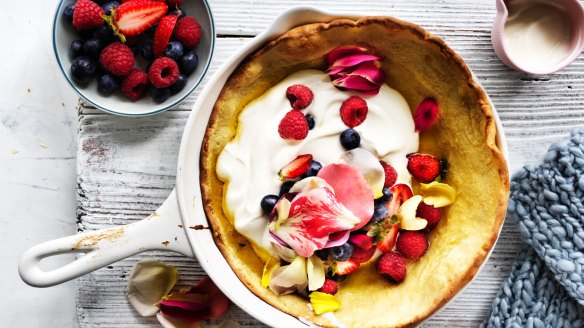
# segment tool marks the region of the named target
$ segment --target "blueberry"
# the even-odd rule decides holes
[[[154,58],[153,52],[152,49],[152,41],[147,41],[143,43],[140,49],[140,53],[143,58],[147,60],[153,60]]]
[[[86,40],[92,37],[95,30],[93,29],[86,29],[82,30],[76,30],[77,34],[82,40]]]
[[[161,103],[165,101],[170,97],[171,93],[169,88],[156,88],[152,86],[150,86],[149,91],[151,98],[157,103]]]
[[[110,1],[112,2],[108,2],[103,5],[102,8],[107,16],[108,15],[109,15],[111,10],[120,6],[120,3],[116,1]]]
[[[137,45],[131,45],[133,46],[129,46],[129,47],[133,53],[135,57],[139,54],[140,50],[140,47]]]
[[[185,17],[186,15],[185,11],[181,8],[180,7],[177,7],[173,8],[168,11],[168,15],[175,15],[179,16],[179,19]]]
[[[83,41],[79,40],[73,40],[71,44],[69,50],[69,56],[73,59],[82,55],[83,53]]]
[[[302,179],[307,177],[316,176],[321,169],[322,169],[322,165],[320,162],[316,161],[313,160],[311,163],[309,168],[307,172],[302,175]]]
[[[386,204],[381,202],[375,202],[374,208],[374,212],[372,216],[371,221],[374,223],[378,223],[384,220],[389,214],[389,212]]]
[[[104,44],[102,40],[97,38],[90,38],[83,43],[83,50],[84,54],[90,57],[97,58],[100,54]]]
[[[179,64],[180,71],[184,74],[188,76],[192,74],[194,72],[198,65],[198,58],[197,54],[193,51],[189,51],[185,55],[181,57],[178,64]]]
[[[171,92],[172,94],[176,94],[183,90],[186,85],[188,81],[188,79],[185,75],[181,74],[180,74],[177,80],[174,84],[170,86]]]
[[[314,118],[309,114],[306,114],[305,117],[308,124],[309,130],[312,130],[314,128],[315,124]]]
[[[393,195],[392,194],[391,190],[388,188],[384,187],[382,190],[382,196],[375,200],[376,202],[385,203],[389,202],[392,198]]]
[[[176,41],[170,41],[166,47],[165,56],[170,58],[176,61],[177,60],[183,56],[184,49],[181,43]]]
[[[108,2],[110,1],[107,0],[95,0],[93,1],[101,6],[107,3]]]
[[[333,260],[338,261],[347,261],[353,254],[353,248],[352,244],[348,243],[345,243],[345,244],[338,246],[330,248],[330,253]]]
[[[289,192],[289,191],[295,183],[294,181],[287,181],[282,184],[279,194],[280,197],[285,194]]]
[[[71,70],[71,74],[74,81],[81,84],[85,84],[89,82],[95,75],[97,67],[96,62],[92,59],[86,56],[79,56],[72,61]]]
[[[104,44],[108,44],[112,41],[114,40],[114,36],[113,32],[110,27],[106,25],[103,25],[94,31],[93,36],[93,38],[96,38],[101,40]]]
[[[263,210],[265,214],[270,214],[279,199],[280,198],[276,195],[271,195],[271,194],[263,197],[260,204],[262,209]]]
[[[101,93],[105,95],[109,95],[113,93],[114,91],[120,87],[120,81],[116,76],[109,74],[103,74],[98,80],[98,89]]]
[[[355,149],[355,148],[359,147],[360,143],[360,137],[357,131],[353,129],[346,129],[341,133],[340,137],[340,141],[343,147],[347,150]]]
[[[73,20],[73,15],[74,11],[75,3],[71,3],[67,5],[66,5],[63,11],[63,17],[69,21],[72,22]]]
[[[321,260],[326,261],[328,260],[329,254],[329,249],[319,249],[321,250],[316,250],[315,253]]]

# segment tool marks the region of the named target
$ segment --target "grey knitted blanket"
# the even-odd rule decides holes
[[[555,144],[551,146],[542,164],[538,167],[526,166],[512,178],[510,199],[507,216],[518,224],[520,232],[526,243],[513,266],[510,275],[506,280],[493,303],[492,311],[481,327],[563,327],[580,328],[584,327],[584,156],[584,129],[574,131],[568,141]]]

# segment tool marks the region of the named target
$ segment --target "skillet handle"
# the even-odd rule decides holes
[[[42,243],[27,250],[21,257],[19,265],[19,273],[24,282],[32,286],[39,287],[48,287],[68,281],[135,254],[150,250],[166,250],[181,253],[189,257],[194,256],[181,220],[180,212],[175,189],[158,210],[154,211],[150,216],[138,222],[128,225],[90,232],[62,238]],[[48,271],[43,271],[38,264],[44,258],[65,253],[84,253],[84,255],[61,267]]]

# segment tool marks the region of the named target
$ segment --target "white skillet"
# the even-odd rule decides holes
[[[336,15],[309,7],[297,7],[286,11],[274,20],[271,26],[230,57],[215,74],[202,91],[195,104],[185,128],[179,153],[176,188],[158,210],[142,221],[125,226],[80,234],[46,242],[33,247],[22,255],[19,265],[19,272],[22,279],[30,285],[38,287],[48,287],[68,281],[135,254],[150,250],[164,250],[177,252],[198,260],[202,267],[224,293],[237,305],[255,318],[272,327],[306,327],[305,323],[276,309],[256,296],[239,280],[215,245],[210,229],[202,229],[198,230],[190,228],[198,225],[209,227],[203,208],[199,183],[199,167],[200,151],[207,124],[214,104],[227,79],[243,59],[265,44],[294,27],[309,23],[330,21],[339,18],[348,18],[355,19],[361,16]],[[50,271],[42,271],[39,266],[40,259],[63,253],[85,253],[85,255],[66,265]],[[499,137],[506,159],[508,157],[505,139],[499,118],[495,111],[495,118],[499,132]],[[163,245],[163,241],[168,241],[167,246]]]

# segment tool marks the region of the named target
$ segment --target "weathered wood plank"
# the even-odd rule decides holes
[[[446,40],[466,61],[490,95],[502,119],[511,153],[510,165],[513,172],[524,164],[538,162],[549,144],[566,136],[572,128],[584,125],[584,61],[579,60],[558,74],[542,77],[529,77],[509,69],[497,59],[490,44],[490,28],[494,13],[494,1],[432,1],[413,0],[406,3],[395,1],[360,1],[358,6],[350,0],[324,0],[319,2],[320,8],[352,13],[356,8],[376,14],[388,14],[417,23]],[[176,110],[145,118],[119,118],[82,106],[79,117],[78,186],[79,215],[78,220],[80,231],[99,229],[108,226],[126,224],[143,218],[160,205],[173,187],[180,136],[191,107],[198,95],[198,91]],[[117,263],[78,280],[78,318],[81,327],[121,327],[156,326],[156,320],[141,318],[128,305],[124,292],[127,274],[137,259],[155,257],[179,267],[182,285],[188,285],[204,274],[196,262],[173,254],[150,252]],[[507,222],[491,258],[478,276],[456,300],[426,323],[425,327],[462,327],[477,326],[483,319],[518,250],[519,235],[511,223]],[[312,4],[308,1],[291,1],[211,0],[219,35],[253,36],[266,27],[281,10],[297,4]],[[249,40],[247,38],[218,38],[215,58],[208,78],[226,57]],[[234,309],[229,315],[245,327],[262,326],[240,310]]]

